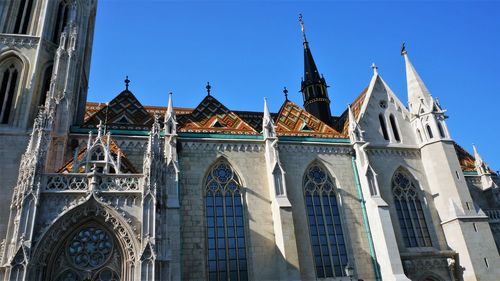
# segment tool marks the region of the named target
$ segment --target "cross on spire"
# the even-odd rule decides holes
[[[124,80],[126,88],[127,91],[129,86],[130,81],[128,77],[128,75],[127,75],[125,80]]]
[[[305,27],[303,19],[303,15],[301,14],[299,14],[299,22],[301,26],[301,30],[303,35],[304,42],[307,42],[305,30]]]
[[[283,92],[285,96],[285,100],[288,101],[288,91],[286,87],[284,87]]]
[[[207,94],[209,96],[210,96],[211,88],[211,86],[209,82],[208,81],[206,86]]]
[[[405,46],[405,42],[403,42],[401,46],[401,50],[400,52],[402,56],[406,55],[407,53]]]
[[[374,74],[378,74],[378,68],[375,63],[372,63],[371,65],[372,71],[373,69]]]

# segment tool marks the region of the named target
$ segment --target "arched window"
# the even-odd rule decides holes
[[[11,62],[0,66],[0,124],[8,124],[12,109],[13,101],[15,100],[16,92],[19,81],[19,67],[13,62]]]
[[[28,29],[32,11],[33,4],[34,0],[20,0],[18,8],[16,17],[16,21],[14,27],[13,33],[18,34],[27,34]]]
[[[348,263],[347,254],[337,199],[335,182],[325,169],[317,164],[312,164],[306,171],[303,181],[305,199],[307,211],[311,241],[317,278],[336,277],[345,276],[345,268]]]
[[[384,116],[382,115],[384,114],[379,114],[379,118],[380,124],[382,130],[383,136],[385,140],[389,140],[389,138],[386,125]]]
[[[395,206],[405,246],[409,248],[412,247],[430,247],[432,246],[430,237],[423,210],[422,204],[419,197],[419,190],[416,183],[406,171],[399,169],[394,175],[392,179],[392,191],[394,198]]]
[[[429,138],[432,139],[433,137],[433,133],[431,128],[428,124],[426,127],[428,134]]]
[[[121,280],[120,276],[122,259],[122,254],[119,245],[113,235],[100,225],[96,223],[89,223],[79,228],[68,236],[54,252],[49,271],[51,276],[50,280],[64,281],[67,280],[90,280],[107,280]]]
[[[67,23],[69,16],[70,11],[70,7],[69,3],[65,0],[63,0],[59,3],[57,11],[56,20],[53,31],[52,40],[53,43],[58,44],[60,36],[64,29]]]
[[[401,141],[397,125],[395,120],[394,115],[391,114],[389,118],[394,137],[397,142],[399,142]]]
[[[241,183],[238,176],[229,164],[225,161],[221,160],[212,166],[205,180],[207,237],[207,245],[208,251],[207,262],[208,280],[248,280],[247,271],[247,264],[243,210],[242,191]]]

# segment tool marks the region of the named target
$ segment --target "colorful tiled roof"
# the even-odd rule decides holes
[[[350,106],[354,116],[358,121],[360,113],[360,112],[368,90],[368,87],[366,87],[351,104]],[[341,115],[336,123],[338,127],[336,127],[338,131],[342,132],[342,134],[348,136],[349,121],[348,110],[346,109]]]
[[[285,101],[281,108],[275,121],[277,136],[304,136],[326,138],[345,138],[345,136],[323,122],[306,111],[296,104],[290,101]]]

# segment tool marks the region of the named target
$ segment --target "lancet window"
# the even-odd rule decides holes
[[[335,181],[324,168],[317,164],[312,164],[306,171],[303,182],[311,242],[317,279],[318,278],[337,277],[345,276],[345,268],[348,264],[348,260],[344,236],[339,209],[336,190]]]
[[[54,27],[52,38],[52,40],[56,45],[57,43],[58,45],[60,36],[64,29],[68,21],[70,10],[70,5],[67,0],[62,0],[59,4],[57,9],[56,20]]]
[[[390,122],[394,137],[397,142],[399,142],[401,141],[397,125],[395,119],[394,115],[391,114],[389,120],[390,118]]]
[[[394,198],[396,211],[405,246],[409,248],[414,247],[431,247],[432,245],[420,197],[420,193],[416,183],[406,171],[399,169],[394,175],[392,181],[392,191]]]
[[[18,34],[27,34],[28,29],[32,12],[33,5],[34,1],[32,0],[20,0],[17,12],[13,33]]]
[[[205,181],[205,190],[207,234],[207,247],[208,251],[207,262],[208,280],[248,280],[247,271],[247,262],[243,206],[242,189],[241,182],[238,176],[231,166],[225,161],[218,161],[210,170]]]
[[[11,117],[12,108],[15,98],[19,82],[19,72],[20,66],[16,63],[11,61],[7,63],[0,66],[0,124],[8,124],[10,115]]]
[[[386,125],[385,119],[383,115],[384,114],[379,114],[379,120],[383,136],[385,140],[389,140],[389,137]]]

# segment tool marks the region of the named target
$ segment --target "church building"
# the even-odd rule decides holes
[[[194,109],[175,104],[175,94],[169,94],[167,107],[143,105],[133,93],[133,84],[127,77],[122,91],[106,104],[87,101],[87,94],[97,0],[13,0],[0,2],[0,252],[0,281],[141,280],[245,280],[484,281],[500,281],[500,178],[482,159],[475,146],[472,155],[454,141],[447,126],[444,106],[433,97],[414,67],[404,46],[400,52],[406,68],[408,105],[403,104],[382,78],[374,64],[370,82],[343,112],[332,115],[326,77],[322,76],[314,59],[300,18],[303,36],[304,72],[300,88],[304,103],[300,105],[286,99],[278,110],[270,110],[265,99],[260,112],[230,110],[207,83],[206,95]]]

